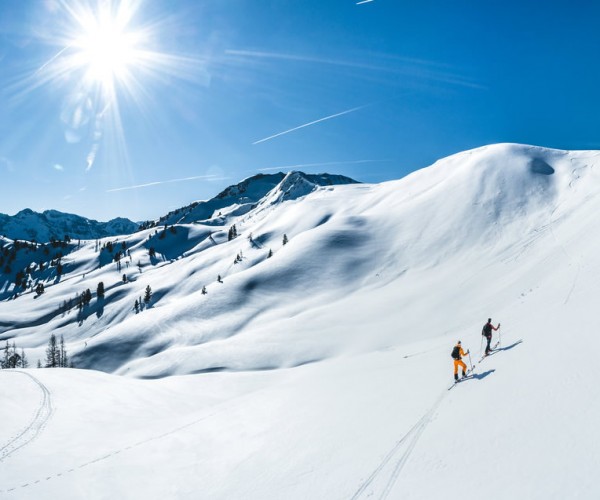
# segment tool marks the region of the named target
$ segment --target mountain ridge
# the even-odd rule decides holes
[[[101,222],[81,216],[50,209],[40,213],[30,209],[23,209],[12,216],[0,213],[0,233],[6,237],[15,240],[35,241],[41,243],[46,243],[52,240],[77,239],[95,239],[122,234],[128,234],[138,229],[138,224],[122,217],[118,217],[106,222]]]
[[[258,202],[287,178],[293,178],[294,182],[309,181],[315,190],[318,186],[326,186],[358,183],[358,181],[345,176],[325,173],[317,174],[308,174],[298,171],[292,171],[286,174],[282,172],[271,174],[260,173],[249,177],[224,189],[215,196],[209,200],[195,201],[190,204],[170,212],[154,221],[147,221],[142,227],[188,223],[202,221],[207,223],[212,219],[242,215],[253,209]]]

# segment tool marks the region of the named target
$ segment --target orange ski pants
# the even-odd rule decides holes
[[[461,360],[454,360],[454,373],[455,375],[458,374],[458,369],[461,365],[463,372],[467,373],[467,367],[465,363]]]

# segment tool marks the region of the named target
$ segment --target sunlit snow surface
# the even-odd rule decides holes
[[[78,366],[108,371],[56,370],[0,371],[0,498],[58,498],[359,499],[363,498],[450,499],[474,495],[487,498],[598,498],[600,493],[593,474],[600,466],[598,417],[599,344],[594,315],[600,284],[600,152],[568,152],[516,145],[497,145],[458,154],[401,180],[377,185],[351,185],[310,188],[284,181],[244,215],[222,215],[222,224],[189,222],[160,240],[153,229],[118,239],[131,249],[131,264],[118,272],[114,263],[102,262],[92,240],[68,253],[66,274],[36,299],[32,293],[0,302],[0,332],[26,349],[32,366],[41,359],[50,333],[62,334]],[[458,338],[471,351],[476,377],[452,388],[451,348]],[[94,293],[100,280],[107,289],[104,305],[94,299],[84,315],[54,313],[61,302],[89,287]],[[480,364],[481,328],[489,316],[502,324],[499,350]],[[132,305],[149,284],[155,294],[151,306],[136,314]],[[235,222],[240,237],[227,242],[227,229]],[[149,259],[147,247],[155,246],[157,259]]]

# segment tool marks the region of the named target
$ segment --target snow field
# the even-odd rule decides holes
[[[28,296],[0,304],[3,320],[14,322],[19,347],[43,350],[50,331],[63,332],[79,362],[124,376],[78,370],[29,370],[29,375],[0,371],[0,391],[12,404],[1,410],[0,450],[22,431],[33,438],[1,461],[0,498],[160,498],[261,499],[462,498],[474,494],[491,499],[592,499],[600,494],[593,477],[598,467],[599,368],[594,356],[599,348],[594,315],[600,277],[598,223],[598,153],[566,152],[517,145],[497,145],[456,155],[399,181],[373,186],[339,186],[316,190],[302,198],[260,206],[236,220],[241,239],[208,245],[205,229],[197,225],[181,226],[170,257],[149,263],[125,285],[114,283],[121,277],[110,266],[66,279],[38,300]],[[21,319],[27,311],[39,319],[49,312],[49,297],[64,297],[101,279],[114,285],[102,316],[93,312],[81,325],[58,318],[31,326]],[[501,349],[476,366],[475,377],[452,388],[451,348],[459,338],[478,364],[482,326],[488,317],[503,324]],[[157,291],[157,301],[137,316],[129,308],[148,283]],[[131,240],[134,263],[146,253],[140,246],[150,233],[141,233]],[[243,249],[243,263],[233,265],[233,258]],[[246,236],[251,231],[260,247],[252,246]],[[288,234],[290,242],[282,248],[281,234]],[[44,403],[45,386],[52,404]]]

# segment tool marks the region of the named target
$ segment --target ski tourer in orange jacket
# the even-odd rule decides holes
[[[465,353],[461,345],[460,339],[455,346],[452,352],[452,356],[454,360],[454,378],[456,382],[458,379],[458,371],[459,365],[462,369],[462,377],[466,377],[467,368],[466,364],[462,361],[462,357],[469,354],[469,350]]]

